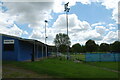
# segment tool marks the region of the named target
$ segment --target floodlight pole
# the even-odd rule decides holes
[[[43,58],[43,54],[44,50],[43,52],[44,48],[44,44],[42,44],[42,60]]]
[[[68,35],[68,13],[70,9],[69,7],[68,9],[68,6],[69,2],[64,5],[65,9],[64,11],[66,12],[66,23],[67,25],[66,24],[67,28],[67,37]],[[67,60],[71,59],[70,58],[69,47],[69,41],[67,44]]]
[[[45,20],[45,47],[46,59],[47,57],[47,46],[46,41],[47,37],[46,34],[46,23],[49,21]]]

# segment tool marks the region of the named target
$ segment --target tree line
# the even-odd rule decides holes
[[[84,44],[86,45],[81,45],[78,43],[74,44],[71,48],[71,52],[81,53],[90,52],[116,52],[120,53],[120,41],[116,41],[110,44],[104,43],[99,44],[101,45],[96,44],[95,41],[90,39],[91,40],[89,40]]]
[[[70,45],[71,45],[70,38],[65,34],[60,33],[58,34],[57,34],[54,40],[55,46],[54,47],[54,51],[58,50],[56,51],[63,53],[64,53],[68,50],[66,49],[69,48],[69,52],[75,53],[79,53],[94,52],[116,52],[120,53],[120,41],[116,41],[110,44],[104,43],[99,44],[101,45],[96,44],[94,40],[89,39],[85,44],[86,45],[82,45],[78,43],[77,43],[73,45],[72,46],[71,48]]]

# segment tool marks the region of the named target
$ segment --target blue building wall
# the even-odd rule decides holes
[[[2,35],[0,33],[0,65],[2,62],[1,63],[2,60]]]
[[[41,58],[42,56],[42,44],[41,46],[37,46],[36,50],[37,48],[37,53],[36,51],[37,55],[36,53],[36,58]],[[43,52],[43,54],[44,54],[44,53]]]
[[[25,41],[19,41],[19,50],[18,57],[18,61],[31,60],[31,55],[33,51],[33,44],[30,43]]]
[[[5,36],[2,36],[2,60],[7,60],[18,61],[18,47],[19,49],[18,39],[13,38]],[[4,48],[4,40],[14,40],[14,50],[12,51],[5,51]]]
[[[20,61],[31,60],[32,56],[31,54],[33,53],[34,47],[34,43],[29,41],[28,39],[28,41],[24,40],[20,40],[17,38],[15,38],[7,36],[1,36],[2,38],[2,60],[16,61]],[[4,48],[4,40],[14,40],[14,50],[12,51],[5,51]],[[43,57],[42,56],[42,45],[38,44],[36,44],[35,47],[35,59]],[[43,53],[44,58],[46,56],[45,51],[45,45],[43,49],[44,50]],[[50,53],[50,51],[48,54],[49,57]]]

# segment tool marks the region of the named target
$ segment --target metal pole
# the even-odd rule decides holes
[[[67,37],[68,35],[68,12],[66,12],[66,17],[67,29]]]
[[[58,57],[58,46],[57,49],[57,56],[55,57]]]
[[[43,49],[44,45],[42,43],[42,59],[43,57]]]
[[[46,59],[47,57],[47,49],[46,38],[47,38],[46,35],[46,26],[47,20],[45,20],[45,47]]]
[[[47,57],[47,44],[46,46],[46,59]]]
[[[33,61],[35,61],[35,57],[36,49],[36,44],[34,39],[34,52],[33,57]]]
[[[67,43],[67,57],[68,61],[70,57],[69,50],[69,45],[68,44],[70,43]],[[67,28],[67,37],[68,35],[68,12],[66,10],[66,16]]]
[[[65,4],[65,6],[66,18],[67,30],[67,37],[68,35],[68,13],[70,9],[69,7],[68,9],[68,6],[69,2]],[[67,46],[67,59],[71,58],[70,57],[69,48],[69,44],[68,46],[69,42],[68,41]]]
[[[39,57],[38,52],[38,46],[36,42],[36,50],[37,48],[36,52],[37,54],[36,55],[36,59],[40,58]]]
[[[46,21],[45,23],[45,45],[46,43]]]

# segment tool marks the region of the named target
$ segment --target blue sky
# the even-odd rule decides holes
[[[56,34],[61,33],[66,33],[66,19],[64,9],[64,4],[69,1],[70,2],[69,7],[70,7],[69,18],[69,36],[71,40],[72,44],[79,43],[84,45],[85,43],[88,39],[92,39],[96,41],[97,44],[104,43],[102,42],[110,43],[115,42],[113,41],[118,40],[118,35],[117,24],[118,24],[116,15],[118,15],[117,7],[116,3],[118,3],[118,1],[117,0],[105,0],[101,1],[97,0],[92,1],[90,0],[83,0],[79,1],[75,0],[73,3],[73,0],[61,0],[58,2],[59,1],[47,2],[38,2],[34,3],[30,2],[21,2],[23,3],[17,2],[3,2],[3,4],[0,3],[0,15],[1,21],[0,19],[0,24],[1,30],[0,28],[0,33],[12,35],[21,37],[26,38],[32,39],[36,39],[42,42],[44,42],[44,24],[45,26],[44,20],[48,20],[47,29],[47,37],[48,35],[47,43],[51,45],[54,45],[53,41],[55,37]],[[12,27],[7,27],[10,26]]]

